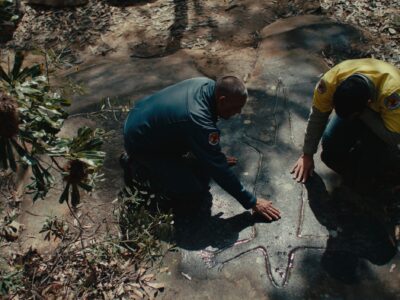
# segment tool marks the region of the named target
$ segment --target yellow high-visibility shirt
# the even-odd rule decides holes
[[[335,66],[324,74],[314,91],[313,106],[322,112],[328,112],[333,110],[333,95],[338,85],[345,79],[354,74],[361,74],[369,78],[375,86],[376,96],[369,105],[370,108],[380,114],[387,129],[396,133],[400,133],[400,70],[391,64],[375,59],[368,58],[366,59],[361,59],[347,60]]]

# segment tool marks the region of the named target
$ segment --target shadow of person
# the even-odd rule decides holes
[[[324,183],[320,176],[315,174],[305,185],[308,193],[308,198],[310,207],[319,222],[329,230],[329,236],[326,250],[322,258],[321,263],[324,269],[333,277],[344,282],[349,284],[358,282],[362,276],[362,271],[363,258],[377,265],[383,265],[390,261],[397,252],[392,242],[388,233],[388,226],[380,199],[370,196],[362,196],[345,186],[337,186],[329,196]]]
[[[234,244],[238,240],[240,232],[256,223],[265,222],[263,218],[252,215],[248,210],[242,213],[225,219],[222,212],[212,216],[211,210],[213,197],[211,193],[208,192],[203,195],[194,195],[182,198],[180,197],[154,198],[153,202],[148,209],[155,211],[172,212],[174,219],[174,226],[172,235],[159,236],[160,239],[174,244],[180,248],[187,250],[201,250],[210,247],[219,249],[223,249]]]
[[[174,215],[174,233],[171,241],[178,247],[187,250],[201,250],[209,247],[222,249],[232,245],[238,240],[240,232],[246,228],[253,226],[257,222],[263,221],[253,216],[248,210],[242,213],[225,219],[222,212],[215,215],[211,215],[212,200],[212,196],[209,192],[207,196],[199,200],[191,199],[190,204],[186,201],[185,203],[171,203],[172,210]]]
[[[246,228],[254,225],[257,220],[250,212],[246,211],[240,214],[227,218],[223,218],[223,212],[211,216],[211,210],[200,210],[194,214],[190,213],[186,214],[182,213],[175,214],[175,228],[174,241],[178,247],[188,250],[200,250],[209,247],[220,249],[222,249],[232,245],[238,240],[240,232]]]

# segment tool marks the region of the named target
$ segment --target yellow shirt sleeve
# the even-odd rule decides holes
[[[333,95],[336,89],[336,70],[337,69],[333,68],[326,73],[320,80],[317,84],[314,90],[313,101],[313,106],[317,108],[320,112],[329,112],[333,110]]]
[[[390,96],[385,99],[384,101],[385,109],[380,113],[383,120],[386,128],[391,131],[396,133],[400,133],[400,89],[394,93]]]

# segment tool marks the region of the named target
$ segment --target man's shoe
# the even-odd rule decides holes
[[[398,224],[394,226],[394,240],[397,251],[400,252],[400,224]]]
[[[120,155],[119,162],[121,167],[124,168],[129,162],[129,157],[127,153],[125,152],[124,152]]]
[[[130,163],[130,160],[128,154],[125,152],[121,154],[119,160],[120,165],[123,170],[124,174],[124,182],[126,186],[130,186],[131,185],[133,181],[132,170]]]

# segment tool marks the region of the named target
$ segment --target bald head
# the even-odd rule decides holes
[[[216,92],[217,98],[220,96],[231,97],[240,98],[244,99],[243,98],[247,99],[248,93],[246,88],[245,85],[242,80],[234,76],[225,76],[218,79],[217,78],[216,85]]]
[[[241,112],[241,110],[245,104],[248,96],[247,90],[242,80],[234,76],[225,76],[218,79],[216,83],[216,99],[217,113],[220,117],[224,119],[228,119],[232,116]]]

